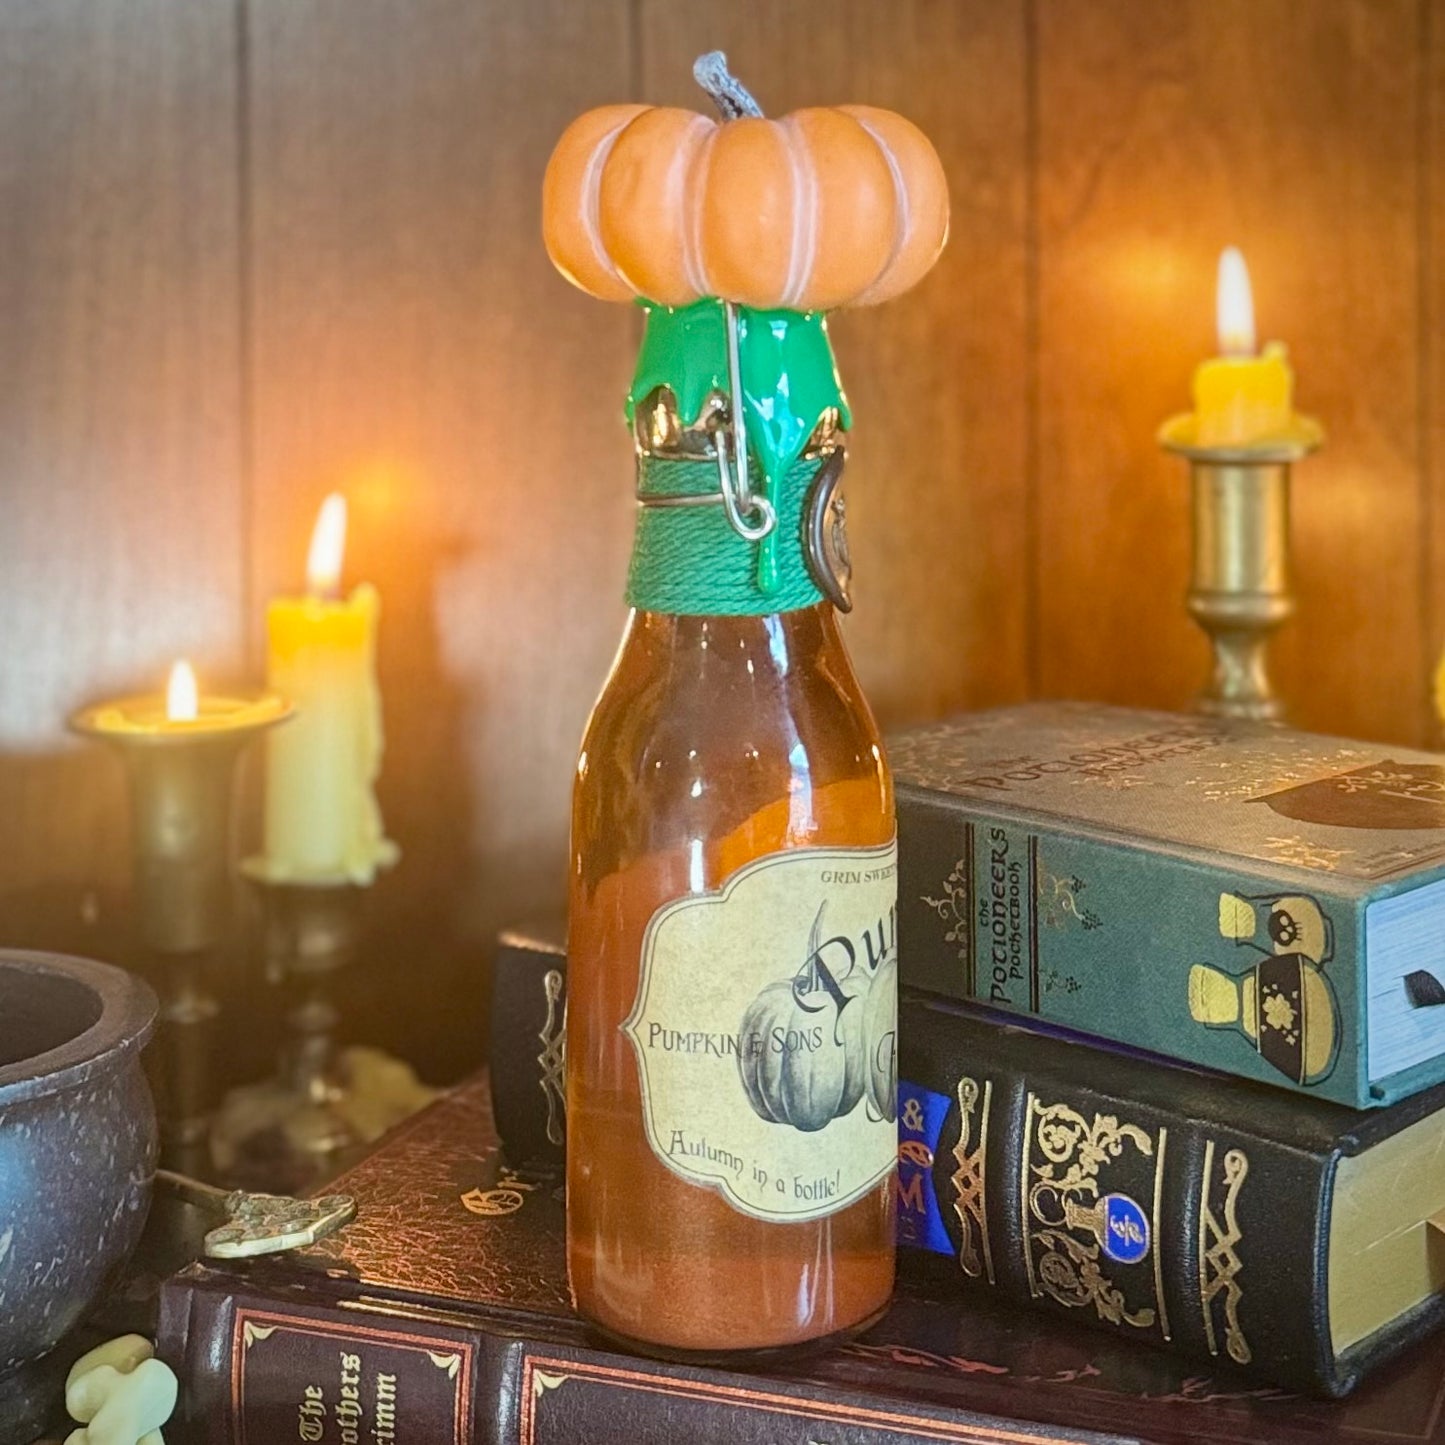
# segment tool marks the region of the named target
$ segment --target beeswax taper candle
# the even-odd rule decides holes
[[[1199,365],[1193,381],[1198,446],[1248,446],[1285,435],[1291,426],[1293,377],[1282,343],[1268,343],[1261,354],[1256,354],[1254,313],[1250,277],[1241,252],[1230,246],[1220,256],[1216,303],[1220,355]]]
[[[317,520],[307,561],[307,595],[272,599],[267,612],[268,684],[295,702],[298,715],[290,728],[268,739],[263,856],[252,865],[253,871],[275,883],[371,883],[377,869],[395,862],[399,850],[386,836],[374,792],[383,749],[380,695],[375,670],[375,643],[381,601],[375,588],[363,582],[345,597],[340,590],[346,526],[346,500],[336,493],[326,498]]]

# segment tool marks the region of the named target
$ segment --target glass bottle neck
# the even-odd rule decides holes
[[[768,669],[780,677],[813,661],[823,650],[844,646],[834,607],[822,600],[812,606],[767,614],[709,615],[682,614],[634,608],[626,631],[626,643],[642,652],[658,655],[688,653],[711,654],[720,669],[733,664],[756,669],[765,658]]]

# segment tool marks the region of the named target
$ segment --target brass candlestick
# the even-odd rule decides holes
[[[272,693],[194,701],[192,717],[170,717],[164,698],[127,698],[86,708],[70,719],[73,730],[115,746],[122,756],[130,782],[135,900],[138,935],[145,948],[163,961],[166,977],[161,1017],[161,1047],[153,1052],[161,1075],[156,1081],[165,1161],[193,1173],[199,1162],[216,1096],[210,1058],[219,1006],[207,983],[207,965],[220,944],[232,935],[231,816],[235,763],[255,735],[290,716],[290,706]]]
[[[338,1047],[340,1014],[332,996],[339,976],[356,962],[363,931],[366,889],[346,881],[279,882],[270,877],[264,859],[250,859],[242,868],[255,887],[260,909],[260,933],[266,976],[293,993],[287,1014],[288,1036],[280,1051],[278,1072],[273,1078],[229,1093],[211,1135],[214,1166],[231,1182],[270,1189],[305,1190],[346,1164],[348,1157],[434,1097],[406,1065],[374,1049]]]
[[[1267,671],[1267,644],[1271,634],[1293,615],[1296,606],[1289,575],[1289,489],[1291,465],[1317,448],[1324,441],[1321,427],[1308,417],[1296,416],[1285,434],[1249,445],[1198,445],[1195,415],[1173,417],[1161,430],[1158,438],[1165,449],[1188,460],[1191,468],[1192,572],[1187,608],[1208,636],[1213,654],[1212,674],[1195,702],[1199,710],[1212,715],[1258,721],[1279,720],[1285,710]]]

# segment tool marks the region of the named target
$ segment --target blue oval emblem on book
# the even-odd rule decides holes
[[[1122,1194],[1109,1194],[1103,1200],[1105,1226],[1102,1247],[1108,1257],[1120,1263],[1136,1263],[1147,1255],[1150,1243],[1149,1224],[1140,1206],[1131,1198]]]

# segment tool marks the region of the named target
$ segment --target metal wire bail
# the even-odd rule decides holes
[[[749,542],[760,542],[773,531],[777,522],[775,509],[766,497],[754,495],[749,484],[748,457],[741,372],[737,313],[734,303],[724,301],[730,393],[730,422],[718,434],[717,457],[723,504],[729,523],[737,534]],[[758,521],[748,521],[749,516],[757,517]]]

